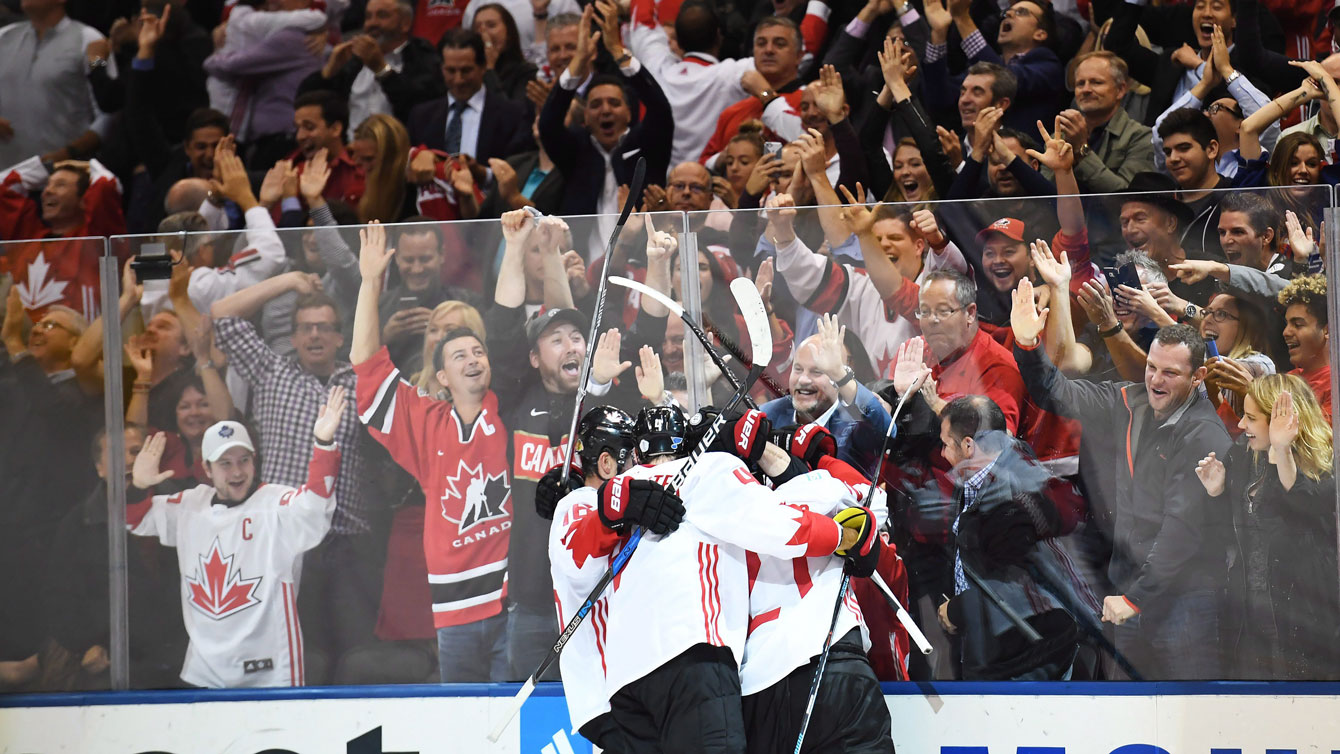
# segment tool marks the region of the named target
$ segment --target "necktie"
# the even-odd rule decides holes
[[[450,105],[446,129],[445,150],[450,154],[457,154],[461,148],[463,111],[469,106],[468,101],[462,100],[455,100]]]

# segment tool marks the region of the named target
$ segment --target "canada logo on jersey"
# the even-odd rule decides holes
[[[262,578],[245,579],[233,566],[235,555],[225,555],[221,552],[220,543],[216,537],[208,553],[199,557],[199,564],[194,575],[185,578],[190,592],[190,603],[197,609],[212,619],[220,620],[258,604],[262,601],[255,595]]]
[[[459,532],[463,535],[472,528],[485,524],[494,519],[510,517],[510,513],[505,506],[510,497],[510,488],[505,470],[493,476],[482,471],[482,463],[470,466],[461,460],[456,475],[447,478],[444,493],[441,499],[442,514],[445,519],[457,524]]]

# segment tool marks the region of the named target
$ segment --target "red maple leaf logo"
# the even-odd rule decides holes
[[[262,578],[245,579],[233,567],[234,554],[225,556],[221,553],[219,541],[216,537],[207,555],[201,556],[196,575],[186,578],[191,595],[190,603],[212,619],[219,620],[239,612],[261,602],[255,594]]]

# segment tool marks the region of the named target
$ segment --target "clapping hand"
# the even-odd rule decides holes
[[[343,415],[346,405],[346,387],[339,385],[335,385],[330,388],[327,401],[321,408],[313,429],[313,435],[318,442],[325,444],[333,442],[335,434]]]

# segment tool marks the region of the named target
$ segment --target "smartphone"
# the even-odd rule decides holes
[[[1220,354],[1217,348],[1216,337],[1207,337],[1205,340],[1207,359],[1214,358],[1219,358]]]
[[[1134,263],[1128,263],[1117,267],[1104,267],[1103,272],[1110,289],[1115,293],[1117,287],[1123,285],[1136,289],[1142,288]]]
[[[421,306],[420,299],[417,295],[411,295],[409,296],[403,296],[399,297],[399,305],[401,309],[415,308]]]
[[[783,146],[783,142],[773,141],[766,141],[764,144],[764,154],[776,154],[780,152]]]

